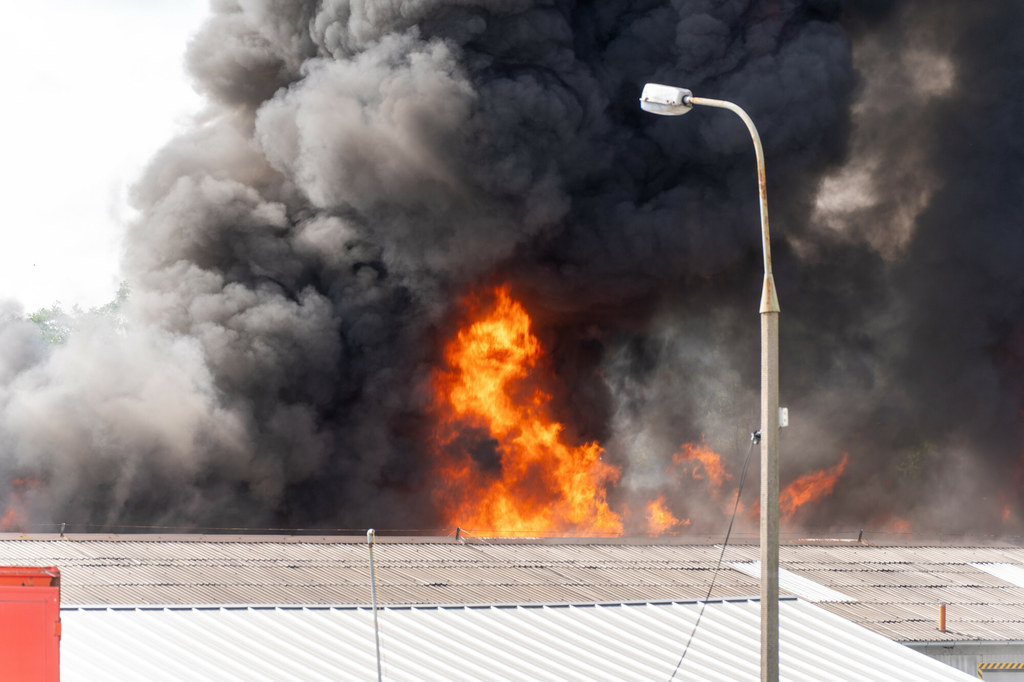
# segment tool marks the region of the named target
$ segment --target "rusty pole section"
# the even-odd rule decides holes
[[[777,682],[779,678],[779,463],[778,446],[779,424],[779,304],[772,272],[764,155],[759,135],[752,120],[742,108],[732,102],[691,96],[683,100],[690,104],[726,109],[738,115],[748,128],[754,144],[757,163],[764,273],[763,285],[759,311],[761,319],[761,480],[760,503],[760,553],[761,573],[760,596],[761,622],[761,682]]]
[[[764,279],[760,309],[761,314],[772,312],[776,313],[780,312],[772,271],[767,199],[766,177],[763,151],[760,138],[754,123],[747,113],[737,105],[728,101],[692,96],[687,98],[688,104],[707,106],[729,110],[739,116],[749,130],[754,145],[757,164],[760,207],[762,247],[763,255]]]
[[[946,632],[946,604],[942,603],[939,607],[939,628],[938,628],[940,632]]]

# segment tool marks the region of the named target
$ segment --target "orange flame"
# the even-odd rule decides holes
[[[648,503],[646,511],[646,516],[648,524],[648,533],[651,535],[660,535],[665,534],[680,526],[686,526],[690,525],[689,519],[679,520],[665,505],[665,501],[664,494]]]
[[[811,473],[797,479],[785,488],[780,495],[780,512],[783,518],[787,520],[791,519],[798,508],[810,502],[815,502],[831,493],[839,477],[844,471],[849,459],[849,453],[844,453],[841,462],[832,468]]]
[[[683,444],[678,452],[673,455],[673,463],[676,467],[686,462],[691,462],[695,461],[700,463],[701,468],[694,466],[691,473],[692,477],[697,480],[707,477],[712,491],[716,496],[720,493],[723,483],[732,477],[723,467],[721,457],[709,448],[702,440],[701,444],[687,443]]]
[[[912,532],[912,525],[909,521],[896,517],[891,517],[886,524],[886,530],[893,533],[906,534]]]
[[[37,484],[37,480],[30,477],[14,478],[10,483],[11,491],[8,506],[0,517],[0,531],[13,531],[25,529],[27,520],[25,494],[33,491]]]
[[[0,519],[0,530],[7,531],[16,530],[24,526],[24,518],[21,512],[12,503],[5,511]]]
[[[910,534],[913,530],[913,524],[909,521],[899,517],[895,516],[888,512],[883,513],[870,519],[869,525],[874,528],[876,532],[896,534]]]
[[[551,418],[550,396],[537,385],[537,366],[544,356],[540,341],[530,332],[531,320],[522,305],[512,299],[506,286],[494,291],[494,304],[480,318],[459,332],[445,350],[449,370],[434,377],[439,410],[452,413],[438,428],[439,478],[443,482],[437,498],[450,525],[511,535],[547,533],[622,534],[622,518],[608,506],[606,488],[618,481],[619,469],[602,461],[603,450],[596,442],[574,447],[563,441],[563,425]],[[466,448],[462,437],[475,430],[489,437],[476,439],[475,447]],[[483,449],[483,461],[471,451]]]

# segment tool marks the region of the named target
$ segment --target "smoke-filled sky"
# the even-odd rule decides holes
[[[680,119],[641,113],[636,100],[645,81],[683,85],[700,95],[736,101],[755,118],[765,145],[781,320],[781,397],[792,418],[780,440],[782,483],[849,459],[832,494],[792,521],[796,529],[1015,534],[1021,532],[1024,383],[1024,139],[1021,135],[1024,8],[1017,1],[609,0],[593,4],[560,0],[216,0],[184,55],[188,75],[205,102],[203,112],[153,156],[131,191],[133,217],[124,233],[122,267],[132,294],[118,319],[83,318],[66,342],[52,343],[10,305],[0,332],[0,469],[12,483],[8,499],[36,522],[194,526],[445,528],[436,495],[437,381],[446,347],[468,315],[467,298],[504,283],[529,312],[546,355],[544,388],[568,439],[597,442],[622,475],[607,493],[613,508],[626,509],[662,493],[695,530],[718,531],[722,504],[692,482],[666,484],[664,472],[684,443],[707,443],[737,478],[749,432],[757,427],[760,249],[753,155],[745,127],[728,112],[699,109]],[[502,445],[468,422],[461,437],[446,444],[498,472]]]

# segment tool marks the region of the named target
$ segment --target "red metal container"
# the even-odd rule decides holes
[[[0,678],[6,682],[59,682],[59,644],[61,633],[60,610],[60,575],[58,567],[0,567]]]

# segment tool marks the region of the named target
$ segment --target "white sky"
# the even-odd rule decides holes
[[[184,49],[207,12],[207,0],[28,0],[9,4],[0,15],[0,183],[0,299],[16,299],[28,314],[59,301],[66,310],[77,304],[85,309],[111,301],[120,281],[121,236],[132,213],[126,204],[129,187],[156,150],[174,135],[201,106],[201,99],[191,88],[184,71]]]

